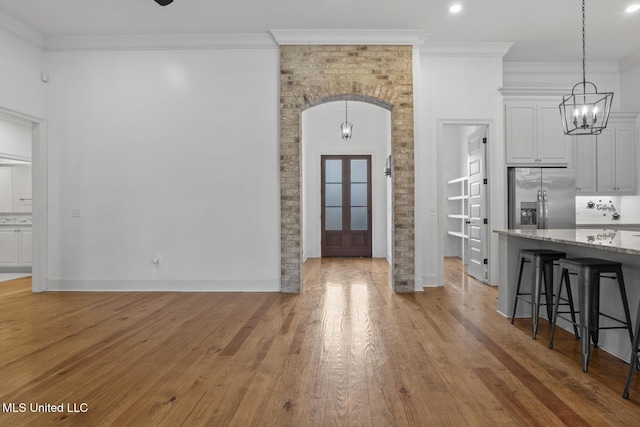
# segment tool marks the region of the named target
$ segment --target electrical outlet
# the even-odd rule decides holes
[[[151,260],[154,265],[159,266],[160,264],[160,256],[158,255],[153,255]]]

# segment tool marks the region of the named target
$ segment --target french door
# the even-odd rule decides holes
[[[326,155],[321,157],[321,180],[322,184],[321,193],[321,215],[322,231],[321,256],[326,257],[372,257],[371,194],[371,155]]]

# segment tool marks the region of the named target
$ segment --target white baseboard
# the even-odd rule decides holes
[[[424,275],[422,278],[422,285],[420,290],[425,287],[441,287],[444,285],[438,280],[438,276],[434,274],[435,275]]]
[[[230,279],[208,278],[48,278],[46,291],[75,291],[98,292],[281,292],[280,278],[238,278]]]

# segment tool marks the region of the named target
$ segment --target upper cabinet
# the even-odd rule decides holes
[[[576,192],[583,194],[592,194],[597,192],[597,185],[596,136],[590,135],[575,136],[575,148]]]
[[[506,153],[508,166],[568,166],[568,137],[564,135],[560,118],[558,103],[535,101],[509,101],[505,103],[506,115]]]
[[[636,141],[635,130],[637,113],[611,113],[607,127],[599,136],[576,136],[576,149],[577,193],[584,194],[595,194],[593,193],[624,195],[636,194],[636,154],[635,149]]]
[[[635,165],[635,120],[628,122],[616,120],[610,120],[608,126],[597,138],[597,192],[604,192],[622,194],[636,194]]]

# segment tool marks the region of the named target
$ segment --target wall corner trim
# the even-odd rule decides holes
[[[421,47],[421,53],[427,56],[436,57],[504,57],[513,45],[515,43],[507,42],[425,42]]]
[[[4,12],[0,11],[0,28],[13,35],[40,49],[43,49],[45,45],[45,36],[42,34],[9,15]]]
[[[360,30],[354,29],[330,30],[326,29],[313,30],[294,29],[273,29],[268,30],[279,45],[403,45],[422,46],[428,35],[421,30],[368,30],[364,29]]]
[[[148,50],[197,50],[220,49],[277,49],[277,45],[268,33],[248,33],[244,34],[198,34],[164,35],[90,36],[51,36],[46,38],[44,50],[51,52],[60,51],[125,51]]]
[[[627,57],[623,59],[619,62],[619,68],[621,72],[626,71],[636,66],[640,65],[640,52],[638,52],[634,54]]]

